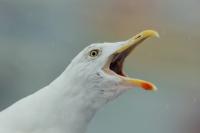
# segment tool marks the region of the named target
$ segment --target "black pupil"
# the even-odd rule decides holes
[[[96,54],[96,52],[93,52],[92,55],[95,56]]]
[[[93,56],[96,56],[98,52],[95,50],[91,52],[92,57]]]

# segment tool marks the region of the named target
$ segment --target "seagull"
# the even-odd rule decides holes
[[[128,77],[123,70],[123,64],[125,59],[131,52],[138,45],[146,39],[152,37],[159,37],[158,31],[150,30],[146,30],[125,41],[110,43],[98,43],[92,44],[83,49],[71,62],[60,76],[43,88],[36,92],[18,101],[4,110],[0,112],[0,133],[86,133],[88,125],[95,114],[102,106],[111,101],[127,90],[138,87],[147,90],[156,90],[156,86],[150,82],[134,78]]]

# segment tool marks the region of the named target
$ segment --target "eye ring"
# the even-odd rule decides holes
[[[94,57],[93,58],[98,56],[100,51],[99,49],[94,49],[90,51],[89,54],[90,57]]]

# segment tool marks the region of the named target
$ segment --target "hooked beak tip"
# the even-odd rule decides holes
[[[160,37],[158,32],[153,30],[146,30],[141,33],[142,34],[145,36],[150,37],[155,37],[159,38]]]

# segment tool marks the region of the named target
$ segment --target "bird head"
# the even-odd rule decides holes
[[[128,89],[139,87],[145,90],[156,90],[156,86],[152,83],[139,79],[128,77],[125,73],[123,69],[123,65],[126,58],[133,50],[137,46],[147,39],[151,37],[157,37],[159,36],[157,32],[152,30],[146,30],[133,37],[128,40],[119,42],[111,43],[98,43],[92,44],[87,47],[80,52],[72,61],[69,68],[69,71],[74,73],[70,75],[75,75],[71,82],[73,82],[77,85],[81,86],[81,90],[87,89],[86,93],[87,92],[92,92],[98,94],[98,96],[108,99],[112,99],[116,97],[123,92]]]

